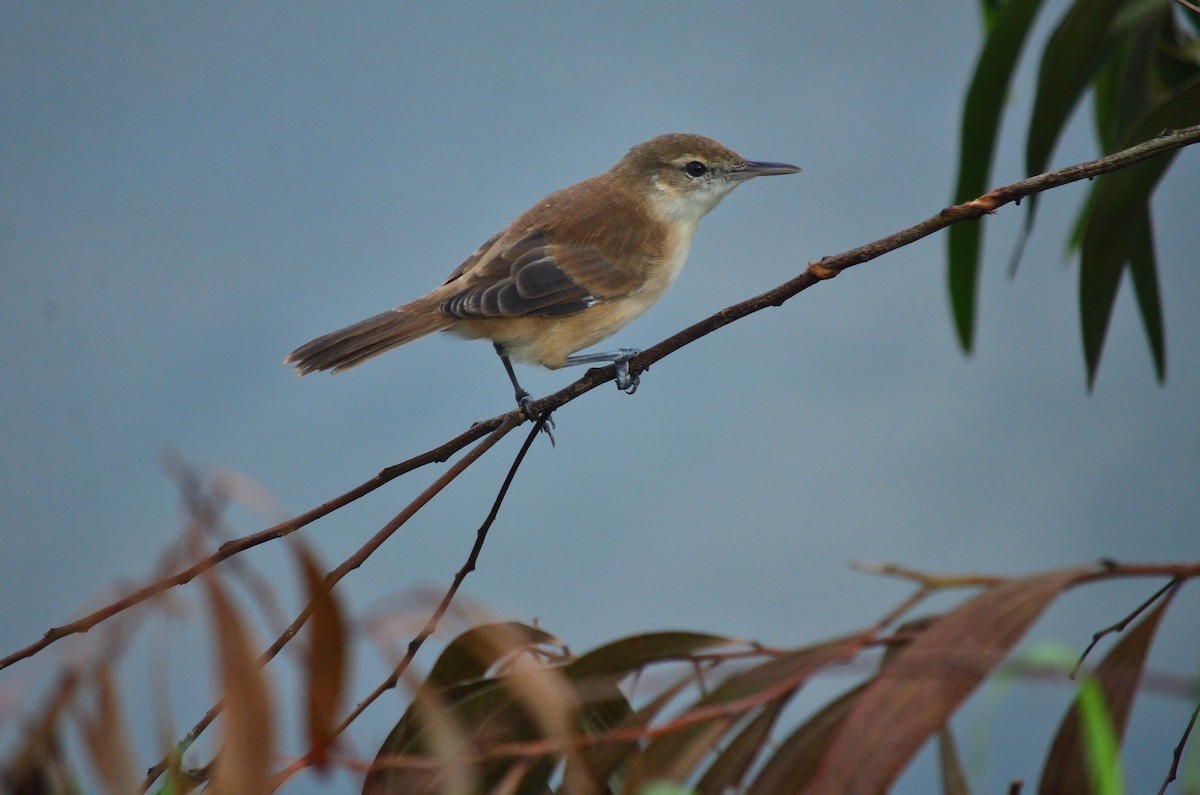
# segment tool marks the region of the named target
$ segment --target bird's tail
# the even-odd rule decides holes
[[[285,358],[284,363],[294,365],[301,376],[316,371],[331,370],[335,372],[347,369],[388,350],[437,331],[447,329],[454,320],[438,312],[437,307],[419,301],[385,312],[313,340],[298,348]]]

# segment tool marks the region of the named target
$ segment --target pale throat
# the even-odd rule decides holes
[[[672,185],[656,176],[652,179],[653,190],[647,192],[646,197],[650,205],[661,220],[684,228],[689,236],[693,234],[699,221],[719,203],[738,184],[734,182],[714,182],[681,190],[678,186]]]
[[[673,232],[672,239],[667,246],[661,269],[648,280],[642,291],[659,296],[669,288],[681,271],[700,220],[710,211],[735,187],[737,183],[717,183],[682,191],[655,177],[653,181],[654,190],[648,195],[649,203],[658,217]]]

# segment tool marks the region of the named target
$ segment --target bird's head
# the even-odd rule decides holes
[[[801,168],[785,163],[750,161],[714,140],[697,134],[674,133],[655,137],[633,147],[613,168],[614,175],[623,183],[641,193],[660,215],[693,226],[738,185],[754,177],[798,173]]]

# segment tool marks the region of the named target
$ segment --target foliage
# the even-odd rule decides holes
[[[519,410],[475,424],[452,440],[394,466],[302,515],[216,547],[224,504],[240,490],[229,478],[209,481],[176,464],[187,513],[184,550],[169,557],[149,583],[0,659],[1,670],[37,655],[54,643],[87,633],[91,644],[69,656],[0,769],[0,784],[13,793],[78,792],[81,779],[108,793],[275,792],[300,773],[347,769],[362,775],[364,794],[439,792],[569,793],[884,792],[925,745],[936,741],[944,793],[969,792],[950,719],[966,699],[996,675],[1067,682],[1068,671],[1014,664],[1012,652],[1033,625],[1069,589],[1131,577],[1165,578],[1166,584],[1125,619],[1095,634],[1094,642],[1124,632],[1083,680],[1046,753],[1039,792],[1121,792],[1120,749],[1134,701],[1144,691],[1190,699],[1197,684],[1151,689],[1144,668],[1161,619],[1184,582],[1200,576],[1200,563],[1079,567],[1019,577],[938,577],[888,566],[877,572],[914,581],[915,592],[872,624],[837,638],[780,649],[700,632],[653,632],[615,640],[578,655],[544,629],[516,622],[475,622],[446,642],[425,677],[416,674],[417,655],[438,630],[462,582],[470,572],[521,462],[553,411],[614,376],[609,366],[534,404],[538,416],[453,582],[402,652],[388,656],[391,673],[350,710],[348,653],[361,623],[342,602],[337,586],[438,493],[526,419]],[[980,225],[964,223],[1026,196],[1030,229],[1037,192],[1098,176],[1077,229],[1085,348],[1092,379],[1120,277],[1128,266],[1161,376],[1165,358],[1148,200],[1174,149],[1200,141],[1200,127],[1129,147],[1200,113],[1195,50],[1165,0],[1080,1],[1067,12],[1046,50],[1030,138],[1030,171],[1042,169],[1082,92],[1093,86],[1100,142],[1117,155],[1026,179],[984,194],[1004,95],[1041,2],[1033,0],[984,0],[989,37],[966,104],[960,203],[907,230],[817,263],[776,289],[727,309],[642,353],[630,363],[633,374],[690,342],[870,259],[951,226],[951,290],[961,339],[970,347],[979,257]],[[142,778],[116,671],[147,611],[168,607],[168,592],[195,580],[206,610],[216,704],[182,735],[169,719],[159,719],[161,759]],[[405,474],[459,456],[357,551],[328,571],[299,542],[292,544],[303,606],[265,650],[230,576],[236,574],[259,604],[273,600],[275,589],[229,559],[261,544],[278,541]],[[381,694],[404,684],[412,691],[406,708],[372,760],[349,749],[344,732]],[[790,710],[795,696],[817,677],[850,664],[861,680],[805,716]],[[285,693],[269,665],[293,641],[302,647],[298,693]],[[972,594],[944,614],[910,618],[928,596],[951,589],[972,589]],[[1174,779],[1196,718],[1193,712],[1162,787]],[[214,724],[222,741],[209,750],[194,744]]]
[[[1200,123],[1200,14],[1168,0],[1076,0],[1061,17],[1041,55],[1032,115],[1026,132],[1025,161],[1029,175],[1044,171],[1077,105],[1091,91],[1095,132],[1102,152],[1109,153],[1155,137],[1163,130]],[[1094,181],[1070,238],[1070,248],[1080,255],[1079,297],[1082,338],[1089,386],[1094,384],[1112,311],[1123,275],[1129,271],[1145,333],[1160,382],[1166,375],[1166,346],[1150,204],[1153,192],[1173,157],[1173,152]],[[964,202],[986,191],[998,140],[1002,110],[1008,102],[1012,79],[1043,0],[983,0],[986,39],[963,105],[956,202]],[[983,229],[979,224],[960,224],[950,229],[948,284],[953,315],[960,344],[969,352],[973,346]],[[1013,260],[1013,269],[1034,223],[1038,202],[1035,195],[1025,204],[1025,228]]]
[[[999,665],[1013,645],[1063,589],[1087,575],[1075,569],[996,583],[948,613],[909,624],[884,637],[873,630],[797,649],[767,649],[724,638],[688,633],[653,633],[615,641],[578,657],[562,653],[539,630],[512,624],[481,626],[453,641],[434,669],[460,669],[465,648],[476,649],[458,679],[429,680],[379,751],[363,794],[476,791],[589,793],[642,792],[653,783],[698,793],[883,792],[926,741],[937,736],[944,781],[962,782],[946,791],[966,791],[948,719],[958,705]],[[1175,589],[1173,585],[1152,611],[1118,642],[1085,680],[1048,753],[1040,787],[1042,793],[1087,792],[1117,792],[1120,786],[1117,748],[1155,631]],[[780,720],[793,695],[816,675],[855,658],[880,642],[888,648],[875,674],[792,726]],[[636,700],[618,686],[636,681]]]
[[[615,640],[578,655],[544,629],[513,621],[478,624],[449,639],[425,676],[413,679],[408,707],[372,761],[360,758],[343,743],[347,649],[353,641],[350,618],[305,548],[292,545],[310,615],[296,694],[280,694],[278,678],[266,675],[246,612],[223,576],[210,570],[201,591],[212,636],[212,665],[222,701],[220,751],[211,762],[197,767],[189,746],[206,724],[196,727],[143,783],[161,793],[184,793],[206,782],[206,793],[268,793],[308,768],[318,775],[336,766],[365,772],[363,793],[707,793],[884,792],[926,744],[936,740],[944,793],[968,793],[950,720],[962,702],[999,672],[1007,679],[1068,682],[1068,668],[1013,662],[1012,651],[1038,619],[1070,589],[1133,576],[1167,577],[1168,582],[1124,620],[1096,634],[1096,641],[1130,626],[1078,683],[1078,695],[1048,747],[1038,792],[1121,792],[1119,749],[1136,696],[1148,687],[1156,694],[1187,699],[1190,691],[1148,686],[1144,665],[1162,619],[1183,581],[1200,575],[1200,565],[1068,568],[1018,578],[940,577],[888,566],[875,571],[914,582],[917,590],[873,624],[842,637],[781,649],[700,632],[652,632]],[[3,767],[7,791],[67,793],[89,780],[110,794],[135,791],[138,768],[112,670],[130,641],[120,622],[106,625],[96,654],[71,661],[22,746]],[[860,681],[804,716],[788,710],[796,694],[823,674],[856,671]],[[975,591],[947,612],[901,622],[932,594],[957,589]],[[290,715],[289,704],[305,704],[300,751],[285,752],[279,725]],[[83,737],[86,759],[66,759],[60,748],[70,735]]]

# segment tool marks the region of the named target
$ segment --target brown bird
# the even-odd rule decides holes
[[[628,360],[639,351],[627,347],[609,353],[572,354],[607,338],[637,318],[664,294],[681,270],[699,221],[740,183],[757,176],[797,173],[802,169],[789,164],[749,161],[708,137],[677,133],[655,137],[634,147],[608,171],[545,197],[471,254],[440,287],[415,300],[309,342],[285,357],[301,373],[345,370],[383,352],[436,331],[449,331],[463,337],[491,339],[508,373],[519,405],[532,418],[530,396],[518,383],[510,360],[539,364],[552,369],[575,364],[614,362],[617,369],[617,387],[632,394],[638,379],[629,377]]]

